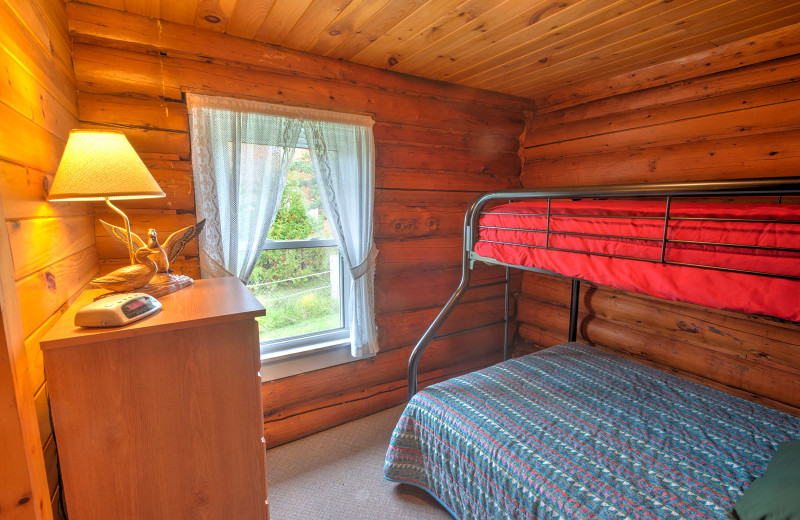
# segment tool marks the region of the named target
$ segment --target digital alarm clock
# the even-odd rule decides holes
[[[156,298],[144,293],[129,293],[120,295],[111,296],[92,302],[81,309],[76,313],[74,322],[76,326],[87,327],[113,327],[125,325],[148,316],[158,311],[162,305]]]

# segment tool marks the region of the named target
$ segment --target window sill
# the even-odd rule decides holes
[[[341,364],[356,360],[350,354],[350,341],[339,339],[295,347],[277,352],[272,352],[261,355],[261,373],[262,382],[270,381]]]

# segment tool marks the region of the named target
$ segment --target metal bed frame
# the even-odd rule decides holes
[[[546,233],[545,246],[518,244],[512,245],[652,262],[799,280],[799,277],[702,265],[673,262],[666,259],[666,249],[668,243],[683,243],[751,249],[800,252],[800,248],[786,248],[668,240],[667,235],[669,221],[680,220],[799,223],[793,220],[761,220],[745,219],[670,217],[670,206],[674,197],[771,196],[777,196],[780,205],[782,196],[800,193],[800,177],[749,179],[731,181],[709,181],[653,184],[635,184],[535,189],[514,189],[491,192],[478,196],[466,211],[463,230],[462,277],[458,287],[413,349],[408,362],[408,399],[416,395],[418,365],[421,355],[431,341],[466,333],[484,327],[504,323],[503,360],[508,359],[509,326],[510,267],[561,276],[557,273],[543,269],[507,264],[475,254],[473,249],[478,236],[478,220],[487,204],[496,201],[547,199],[547,213],[537,215],[546,217],[546,229],[537,231]],[[664,216],[654,217],[626,217],[664,220],[663,233],[661,240],[661,253],[659,260],[550,247],[551,219],[560,215],[551,213],[551,200],[556,199],[580,199],[584,198],[621,199],[665,198]],[[504,319],[490,324],[436,336],[437,332],[467,289],[491,286],[505,283],[505,302]],[[505,280],[469,286],[470,276],[476,260],[505,267]],[[576,340],[580,279],[572,278],[572,287],[568,338],[571,342]],[[640,237],[627,237],[574,233],[585,236],[645,240],[653,240]],[[578,215],[587,218],[594,215]]]

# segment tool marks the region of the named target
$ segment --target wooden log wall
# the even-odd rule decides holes
[[[168,194],[166,199],[127,203],[136,229],[175,230],[195,220],[185,91],[373,115],[376,146],[375,241],[379,251],[375,294],[380,350],[376,357],[263,384],[267,444],[271,447],[397,404],[405,400],[407,359],[411,348],[457,285],[460,268],[461,226],[466,205],[478,192],[520,186],[519,138],[524,126],[524,111],[533,107],[526,100],[413,78],[269,46],[203,30],[81,4],[67,4],[79,96],[79,114],[82,126],[122,128]],[[442,379],[500,359],[503,327],[491,326],[437,342],[423,357],[421,366],[424,382]],[[502,287],[477,289],[466,294],[465,303],[446,325],[448,330],[461,330],[503,318]],[[97,247],[105,270],[121,262],[126,254],[97,227]],[[196,244],[183,258],[182,272],[198,276]],[[503,279],[502,269],[479,268],[475,282]]]
[[[787,33],[777,31],[753,40],[734,42],[715,50],[656,66],[586,88],[537,100],[537,112],[528,123],[524,140],[525,162],[521,178],[524,186],[529,187],[792,176],[800,174],[800,49],[787,39]],[[772,319],[667,302],[630,293],[591,286],[583,289],[580,333],[582,340],[736,393],[798,413],[800,409],[800,326]],[[520,335],[540,348],[566,340],[568,293],[562,281],[526,273],[519,305]]]
[[[39,340],[97,271],[99,263],[95,243],[92,209],[87,203],[45,203],[45,193],[56,171],[70,129],[77,127],[76,89],[64,3],[58,0],[9,0],[0,4],[0,117],[0,191],[13,264],[13,279],[21,315],[7,332],[20,339],[20,345],[11,345],[18,355],[26,359],[24,370],[18,370],[16,383],[33,401],[37,419],[31,432],[39,446],[31,448],[30,457],[43,459],[47,475],[43,501],[17,496],[9,505],[2,496],[0,508],[4,513],[26,507],[36,511],[36,518],[50,518],[51,499],[56,518],[60,515],[56,448],[50,427],[48,399]],[[1,496],[13,489],[4,485]]]

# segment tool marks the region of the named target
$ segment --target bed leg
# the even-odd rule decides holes
[[[509,310],[510,288],[510,268],[506,266],[505,269],[505,296],[504,319],[504,329],[503,352],[503,359],[504,361],[509,359]]]
[[[568,341],[572,342],[576,341],[577,335],[577,326],[578,308],[580,292],[580,280],[572,278],[572,284],[569,327]]]

